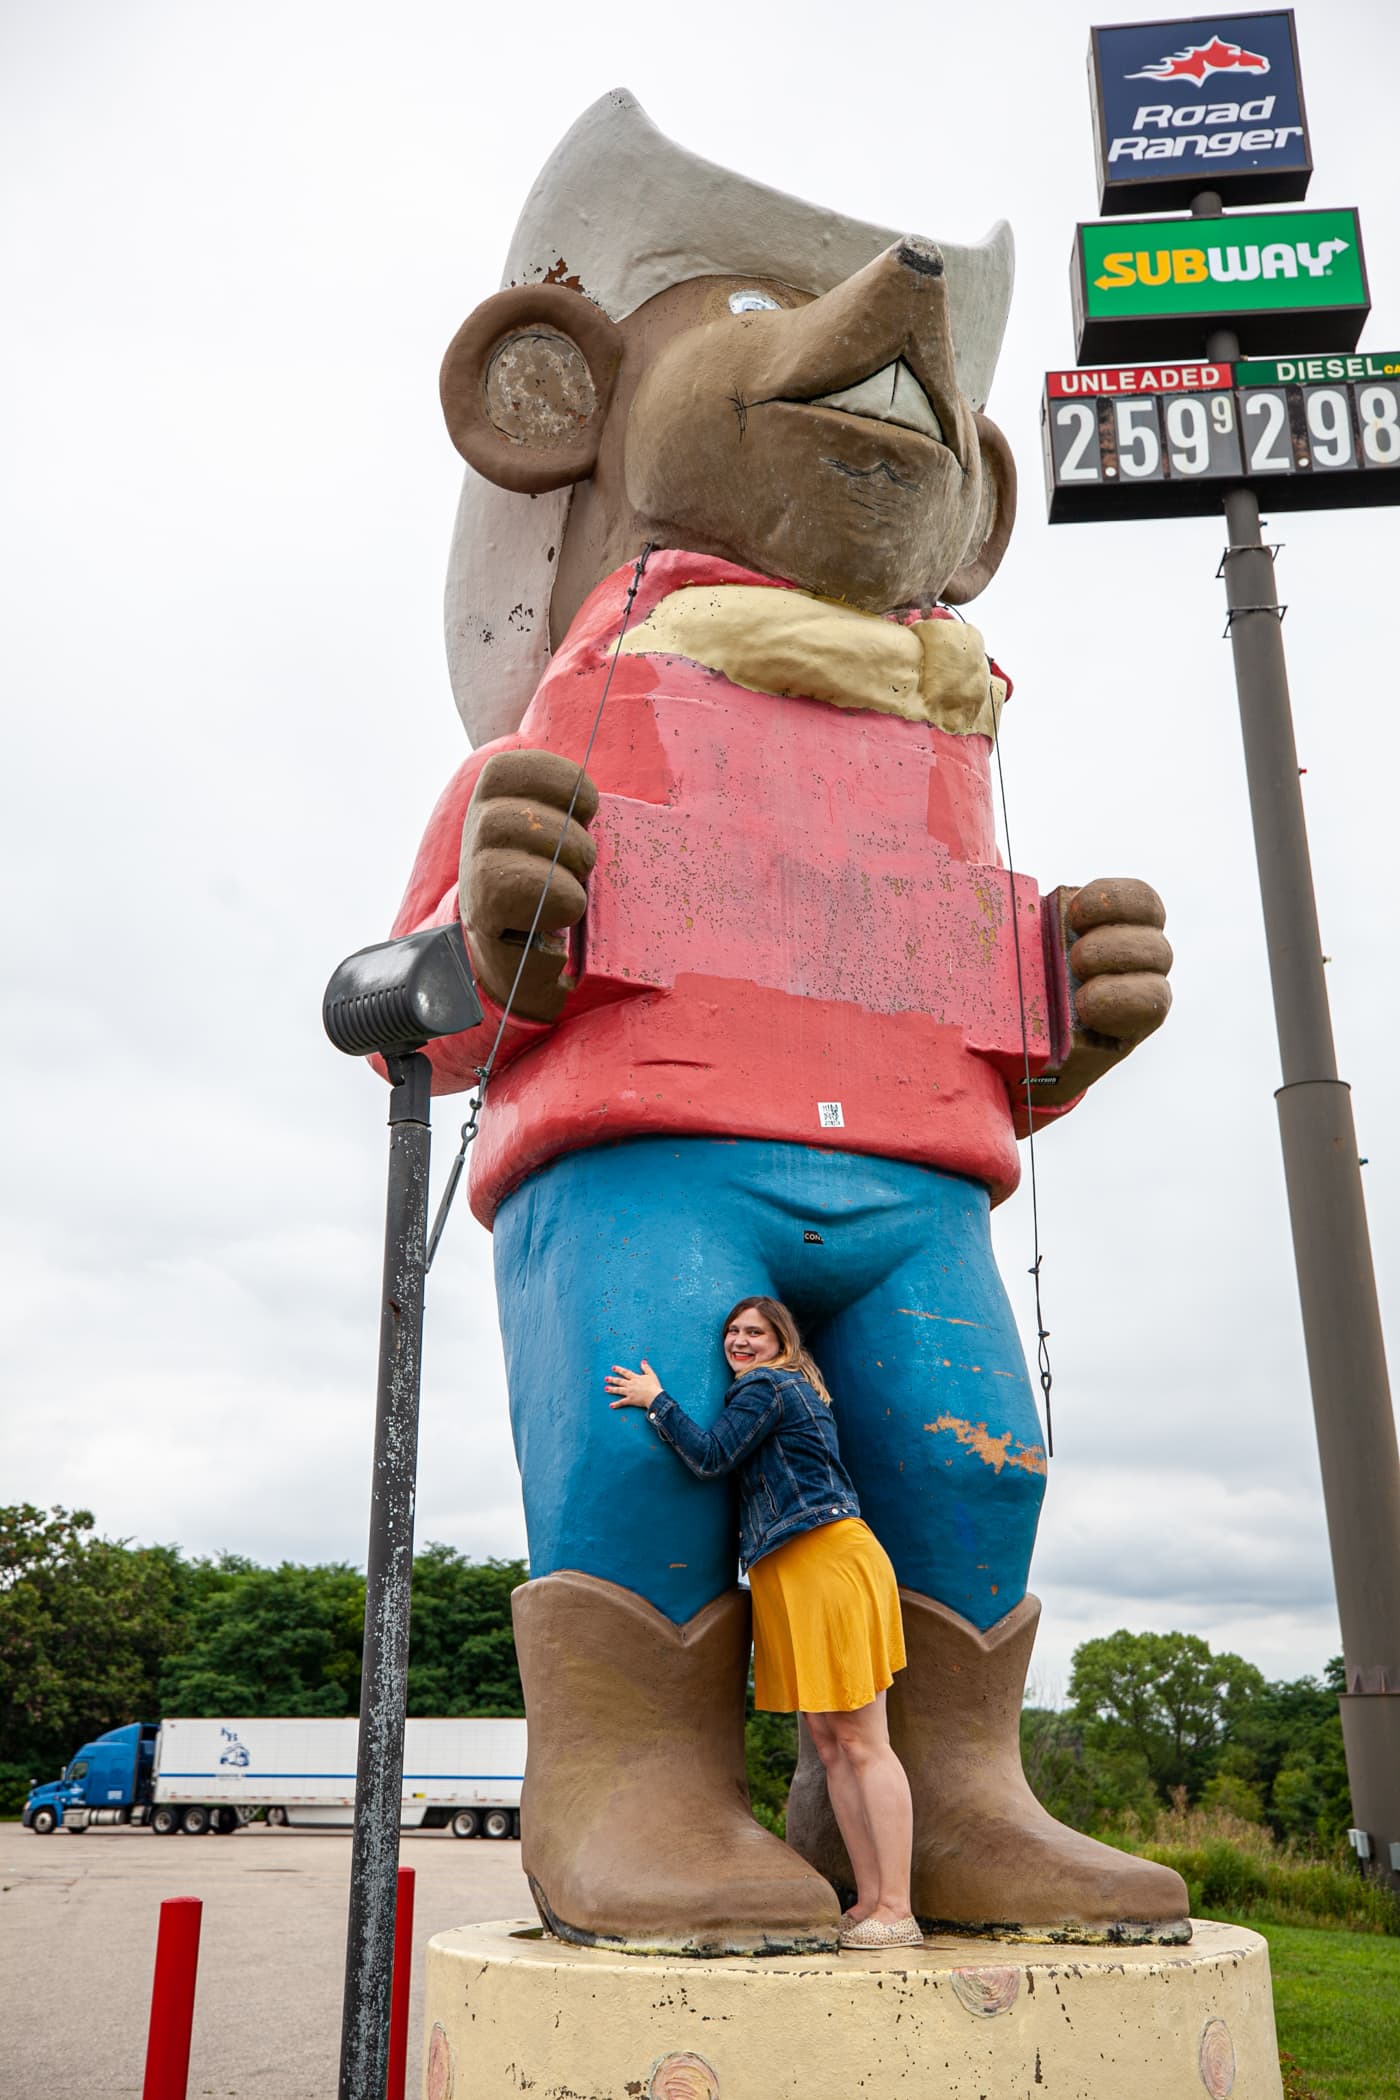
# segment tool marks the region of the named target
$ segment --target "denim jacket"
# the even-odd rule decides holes
[[[860,1517],[859,1502],[840,1458],[832,1411],[806,1379],[779,1365],[763,1365],[740,1375],[727,1390],[723,1412],[710,1430],[703,1429],[664,1391],[652,1402],[646,1417],[697,1478],[712,1479],[736,1471],[740,1497],[740,1560],[745,1571],[757,1560],[798,1533],[842,1519]]]

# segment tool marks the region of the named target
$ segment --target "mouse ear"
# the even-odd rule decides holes
[[[563,487],[587,477],[595,466],[608,406],[622,355],[622,337],[617,325],[583,294],[560,284],[514,286],[485,300],[465,322],[446,352],[439,383],[447,429],[457,450],[483,477],[508,490],[531,494]]]
[[[1014,460],[1004,433],[981,412],[974,414],[982,461],[983,495],[976,526],[965,559],[939,595],[949,604],[962,604],[977,596],[994,577],[1007,547],[1016,516],[1017,500],[1017,478]]]

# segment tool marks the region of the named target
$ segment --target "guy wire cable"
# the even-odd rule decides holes
[[[1000,747],[1000,717],[994,713],[993,738],[1007,860],[1007,869],[1023,1056],[1033,1240],[1033,1264],[1029,1272],[1033,1279],[1036,1322],[1038,1374],[1045,1406],[1047,1457],[1054,1457],[1051,1394],[1053,1378],[1048,1349],[1049,1332],[1044,1325],[1041,1297],[1041,1270],[1043,1257],[1040,1245],[1033,1098],[1023,980],[1023,972],[1016,889],[1015,861],[1011,843],[1004,776]]]
[[[1044,1325],[1041,1297],[1041,1270],[1043,1257],[1040,1245],[1032,1093],[1021,947],[1015,885],[1015,861],[1011,843],[1008,811],[1000,744],[1000,717],[994,706],[992,740],[996,761],[1006,856],[1022,1046],[1033,1235],[1033,1265],[1028,1272],[1033,1278],[1036,1322],[1038,1375],[1045,1406],[1047,1457],[1054,1457],[1051,1394],[1053,1377],[1048,1348],[1049,1332]],[[962,624],[968,624],[957,607],[943,607]]]
[[[570,800],[565,811],[554,852],[544,879],[508,996],[485,1064],[476,1068],[478,1084],[469,1104],[470,1115],[461,1128],[459,1152],[453,1161],[427,1244],[425,1270],[430,1269],[464,1167],[467,1150],[476,1135],[488,1085],[575,810],[639,587],[654,544],[648,541],[638,557],[624,603],[623,616]]]

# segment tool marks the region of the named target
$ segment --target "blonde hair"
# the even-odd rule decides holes
[[[751,1309],[758,1312],[772,1328],[781,1346],[776,1363],[793,1370],[811,1384],[825,1404],[832,1405],[831,1398],[818,1365],[803,1345],[799,1328],[791,1311],[780,1301],[764,1294],[742,1298],[730,1309],[721,1326],[721,1346],[730,1326],[741,1313]]]

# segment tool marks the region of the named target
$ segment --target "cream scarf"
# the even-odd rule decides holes
[[[623,653],[675,655],[720,672],[743,688],[774,695],[807,697],[846,709],[878,711],[932,724],[949,733],[995,735],[1007,682],[993,675],[980,632],[959,620],[926,618],[907,626],[790,589],[733,584],[685,587],[665,597],[621,642]]]

